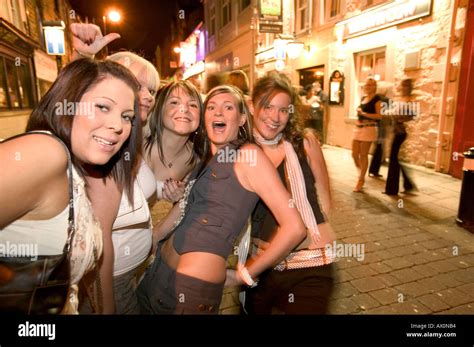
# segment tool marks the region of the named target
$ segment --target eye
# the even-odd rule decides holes
[[[105,112],[104,113],[109,111],[111,109],[107,106],[102,104],[95,104],[95,107],[99,109],[101,112]]]
[[[178,101],[176,100],[171,100],[169,103],[172,105],[178,105]]]
[[[153,96],[155,96],[157,91],[152,89],[149,89],[149,93]]]
[[[212,105],[208,105],[210,106],[207,106],[207,110],[211,111],[215,109],[216,108]]]
[[[280,109],[280,112],[284,114],[288,114],[289,113],[289,109],[287,108],[284,108]]]
[[[234,109],[235,108],[231,105],[226,105],[225,108],[225,110],[230,111]]]
[[[273,108],[273,106],[271,105],[265,105],[264,108],[266,110],[272,110]]]
[[[198,104],[194,102],[190,103],[189,102],[189,107],[196,108],[197,109],[198,108]]]
[[[122,118],[128,122],[132,123],[135,117],[133,114],[124,114],[123,116],[122,114]]]

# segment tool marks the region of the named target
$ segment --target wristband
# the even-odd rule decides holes
[[[79,51],[75,48],[74,49],[81,57],[90,59],[94,59],[95,55],[96,54],[92,54],[92,56],[89,56]]]
[[[257,286],[258,282],[253,280],[249,273],[247,268],[243,266],[241,266],[240,268],[239,266],[238,272],[241,278],[246,285],[251,288]]]

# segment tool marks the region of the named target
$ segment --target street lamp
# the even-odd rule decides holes
[[[119,12],[116,10],[108,10],[105,16],[104,14],[102,18],[103,20],[103,27],[104,31],[103,36],[107,35],[107,18],[112,22],[117,23],[121,20],[121,16]],[[106,55],[108,55],[108,48],[106,45]]]

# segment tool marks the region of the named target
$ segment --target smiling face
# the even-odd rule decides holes
[[[148,72],[145,66],[142,66],[138,63],[136,63],[131,65],[129,69],[137,79],[140,84],[140,89],[138,94],[139,98],[139,105],[140,117],[142,121],[142,124],[145,124],[147,118],[155,103],[156,92],[156,88],[152,84],[152,76],[149,76]]]
[[[266,140],[272,140],[280,133],[284,130],[288,122],[290,114],[289,110],[291,99],[287,93],[281,91],[276,93],[269,99],[268,103],[256,109],[254,113],[254,130]]]
[[[76,158],[82,163],[96,165],[102,165],[107,163],[120,149],[130,135],[134,116],[134,104],[135,98],[133,90],[125,83],[121,80],[107,75],[103,80],[91,87],[82,97],[80,101],[80,107],[73,120],[71,132],[71,142],[72,150]]]
[[[214,154],[217,150],[217,149],[238,138],[239,127],[244,125],[246,120],[246,115],[240,113],[238,103],[234,95],[228,92],[224,92],[213,96],[206,102],[205,115],[205,125],[208,137],[211,143],[211,150]]]
[[[164,129],[179,135],[185,135],[187,136],[194,132],[198,128],[200,119],[200,102],[188,94],[183,88],[178,87],[173,89],[165,102],[164,108],[163,125]]]

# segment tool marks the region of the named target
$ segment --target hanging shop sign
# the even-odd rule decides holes
[[[338,23],[337,26],[343,27],[343,39],[346,39],[361,35],[395,25],[431,15],[432,0],[403,0],[401,1],[397,1],[384,6],[378,7],[351,18]]]
[[[260,23],[259,26],[259,32],[262,33],[273,33],[278,34],[283,33],[283,26],[282,24],[274,23],[268,22],[270,23]]]
[[[282,21],[282,0],[259,0],[258,3],[259,11],[261,20],[265,20]]]

